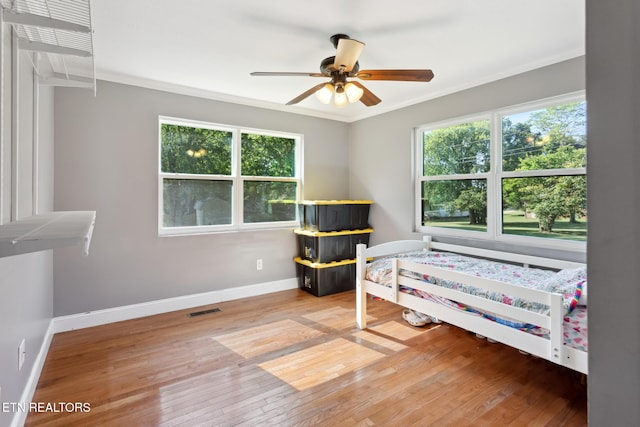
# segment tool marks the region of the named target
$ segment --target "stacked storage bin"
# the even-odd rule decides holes
[[[316,296],[322,296],[349,290],[355,288],[355,246],[360,243],[368,244],[370,235],[373,230],[369,228],[368,217],[372,201],[364,200],[320,200],[318,201],[303,201],[299,203],[299,213],[301,228],[293,231],[297,234],[299,256],[294,259],[297,264],[297,273],[300,287]]]

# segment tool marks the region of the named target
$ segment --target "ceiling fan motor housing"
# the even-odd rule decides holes
[[[340,70],[335,68],[335,56],[331,56],[326,58],[321,62],[320,66],[320,70],[322,74],[328,76],[326,77],[331,77],[335,74],[340,74]],[[359,68],[359,64],[356,60],[356,62],[352,69],[347,74],[350,76],[354,76],[358,72]]]

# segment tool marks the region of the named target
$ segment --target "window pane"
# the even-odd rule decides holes
[[[161,127],[161,166],[162,172],[174,173],[230,175],[232,162],[232,132],[217,130],[176,125],[163,123]]]
[[[577,102],[505,116],[502,120],[502,149],[503,153],[502,166],[504,171],[552,169],[557,168],[573,168],[586,166],[586,102]]]
[[[244,222],[249,223],[283,221],[292,221],[296,219],[296,213],[295,204],[297,189],[297,183],[293,182],[276,182],[254,181],[244,181]]]
[[[422,189],[422,225],[427,226],[445,227],[477,231],[486,231],[487,203],[487,185],[486,180],[452,180],[448,181],[435,181],[423,182]]]
[[[423,132],[423,146],[424,164],[423,175],[428,176],[476,173],[488,172],[490,168],[490,125],[488,119],[475,122],[467,123]]]
[[[248,134],[243,133],[241,139],[242,139],[241,152],[241,170],[243,176],[295,177],[295,156],[296,140],[291,138],[277,137],[264,135]]]
[[[233,183],[229,181],[163,179],[163,186],[163,227],[171,227],[213,225],[232,224],[232,197]]]
[[[502,179],[503,233],[539,237],[585,241],[587,228],[586,195],[586,178],[583,174],[578,176],[562,176]]]

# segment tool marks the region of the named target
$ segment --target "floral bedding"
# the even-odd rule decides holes
[[[565,312],[564,332],[565,343],[571,347],[586,351],[586,309],[587,281],[585,268],[577,268],[565,269],[558,272],[508,264],[451,253],[428,251],[413,251],[395,255],[394,258],[456,271],[476,276],[549,292],[562,293]],[[422,280],[459,291],[540,313],[549,314],[549,307],[545,305],[464,284],[446,280],[401,269],[399,274]],[[533,325],[523,323],[513,319],[498,317],[490,313],[483,313],[453,301],[417,290],[401,286],[401,291],[409,293],[476,315],[516,328],[542,336],[548,336],[548,331]],[[391,286],[391,257],[378,259],[369,264],[367,268],[366,279],[387,286]]]

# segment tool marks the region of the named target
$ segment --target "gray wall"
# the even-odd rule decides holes
[[[589,213],[588,270],[590,283],[589,308],[589,423],[593,426],[636,426],[640,424],[640,278],[640,166],[640,23],[640,3],[635,0],[626,0],[613,3],[587,0],[587,58],[588,160],[588,209]]]
[[[13,73],[12,49],[10,37],[10,27],[3,25],[2,41],[0,45],[4,78],[0,100],[2,104],[3,121],[1,133],[0,154],[2,175],[0,197],[3,202],[2,223],[52,209],[53,153],[53,90],[49,88],[34,88],[32,66],[25,52],[18,54],[17,72]],[[3,402],[19,402],[52,317],[53,269],[53,258],[51,250],[0,259],[0,288],[2,292],[0,299],[0,384]],[[13,153],[11,140],[12,128],[12,79],[18,78],[18,93],[15,98],[20,99],[17,117],[17,162],[12,162]],[[18,371],[18,346],[23,338],[26,343],[26,357],[22,370]],[[14,413],[0,411],[0,426],[9,426]],[[34,90],[40,100],[38,108],[34,108]],[[33,161],[34,142],[36,143],[38,156],[36,162]],[[19,177],[17,189],[14,174]],[[34,178],[37,195],[34,199]],[[12,205],[11,199],[18,201]]]
[[[158,116],[162,115],[217,123],[304,134],[304,197],[308,199],[348,198],[348,124],[339,122],[203,99],[113,83],[99,81],[96,98],[91,93],[57,87],[55,94],[55,210],[97,210],[97,217],[89,257],[80,259],[72,249],[57,249],[54,258],[54,314],[58,316],[246,285],[295,278],[295,265],[292,260],[297,251],[294,235],[290,229],[172,237],[157,237],[158,183]],[[264,260],[263,271],[255,270],[258,257]]]
[[[585,57],[580,57],[480,86],[399,110],[353,123],[349,130],[350,152],[349,184],[351,198],[371,199],[375,201],[371,211],[371,223],[375,230],[371,238],[374,244],[399,239],[420,239],[421,235],[413,232],[414,210],[412,139],[413,129],[421,125],[483,112],[559,95],[585,90]],[[508,245],[475,241],[474,245],[538,255],[555,256],[571,260],[584,261],[584,254],[536,249],[525,249]],[[460,239],[442,239],[450,242],[469,243]]]

